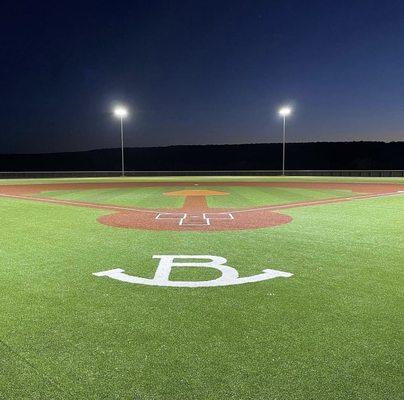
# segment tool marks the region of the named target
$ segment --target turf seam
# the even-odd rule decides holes
[[[57,389],[60,393],[64,395],[68,395],[70,398],[75,399],[76,397],[74,394],[51,378],[46,374],[40,370],[37,366],[24,357],[10,346],[4,340],[0,338],[0,344],[11,354],[18,359],[24,364],[35,371],[41,378],[53,387]],[[1,397],[1,392],[0,394],[0,398],[4,399],[6,398]]]

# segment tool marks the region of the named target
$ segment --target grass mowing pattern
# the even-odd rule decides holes
[[[66,200],[75,201],[90,202],[100,204],[110,204],[126,206],[135,206],[145,208],[181,208],[184,202],[184,197],[165,196],[164,193],[186,189],[198,190],[211,189],[209,186],[189,186],[180,187],[121,188],[74,190],[65,190],[41,193],[39,197],[48,197]],[[313,190],[293,188],[259,187],[218,186],[213,189],[229,193],[229,195],[223,196],[208,196],[208,205],[212,208],[230,208],[228,207],[241,208],[251,206],[257,206],[289,203],[303,201],[310,201],[338,197],[345,197],[354,195],[353,192],[345,190]]]
[[[163,192],[171,191],[171,188],[157,187],[151,187],[149,188],[125,188],[103,189],[77,190],[65,190],[41,193],[38,197],[48,197],[66,200],[88,202],[100,204],[108,204],[126,206],[136,206],[144,208],[154,208],[158,207],[167,208],[180,208],[183,203],[183,199],[178,197],[165,196]]]
[[[137,231],[112,228],[98,224],[95,219],[105,211],[6,199],[0,199],[0,263],[1,353],[0,399],[58,399],[60,386],[64,391],[62,398],[87,399],[317,399],[401,399],[403,391],[402,339],[404,200],[402,196],[390,197],[288,210],[295,220],[290,224],[274,228],[247,231],[199,233]],[[126,284],[92,276],[93,272],[119,267],[135,275],[152,277],[157,266],[152,254],[210,254],[224,256],[243,276],[255,274],[268,267],[295,273],[292,278],[221,288],[193,289],[160,288]],[[56,385],[41,384],[49,379]],[[191,278],[198,278],[196,269]]]
[[[208,198],[208,205],[211,207],[225,207],[244,208],[250,206],[258,206],[282,204],[297,202],[301,202],[318,200],[331,198],[346,197],[354,195],[353,191],[341,190],[314,190],[291,188],[261,187],[228,187],[230,188],[223,187],[221,190],[229,192],[230,196],[212,196]]]

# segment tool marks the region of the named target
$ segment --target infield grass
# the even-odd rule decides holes
[[[150,187],[133,189],[134,188],[119,188],[80,190],[62,190],[51,192],[43,192],[37,197],[47,197],[60,199],[103,204],[110,204],[128,206],[135,206],[147,208],[179,208],[184,204],[184,197],[165,196],[164,193],[187,189],[195,189],[200,190],[209,189],[209,186],[199,185],[193,186]],[[215,189],[229,194],[225,196],[208,196],[208,204],[210,208],[218,207],[222,208],[233,207],[241,207],[280,204],[351,196],[356,193],[347,190],[313,189],[262,187],[215,186]]]

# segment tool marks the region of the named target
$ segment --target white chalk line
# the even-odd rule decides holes
[[[232,217],[229,219],[235,219],[232,214],[258,211],[290,209],[297,207],[306,207],[318,205],[333,204],[355,200],[363,200],[382,197],[386,197],[399,195],[403,195],[404,191],[395,191],[395,192],[376,194],[367,194],[347,197],[319,200],[308,202],[302,202],[268,206],[247,209],[235,210],[231,210],[231,212],[211,212],[203,213],[203,215],[210,214],[228,214]],[[94,203],[55,199],[19,195],[5,194],[0,193],[0,197],[19,199],[37,202],[55,204],[78,206],[116,211],[128,211],[144,213],[157,214],[156,220],[159,215],[164,214],[177,213],[175,212],[132,208],[112,205],[105,205]],[[228,219],[226,218],[210,218],[205,219]],[[186,218],[186,212],[182,219],[182,220]]]
[[[157,214],[155,218],[156,220],[169,219],[174,219],[179,220],[179,226],[211,226],[211,221],[216,219],[221,220],[234,220],[234,216],[230,213],[224,212],[219,212],[215,213],[215,212],[202,213],[196,214],[198,213],[191,213],[166,212],[162,212]],[[190,222],[184,223],[187,217],[192,219],[193,214],[196,217],[201,217],[206,222],[202,223],[194,223]]]
[[[146,212],[154,214],[159,211],[152,210],[131,208],[132,207],[125,207],[110,205],[105,205],[93,203],[74,201],[46,198],[27,196],[18,195],[0,194],[0,197],[20,199],[38,202],[45,203],[58,204],[67,205],[80,206],[92,208],[106,209],[110,210],[125,211]]]
[[[273,210],[286,209],[298,207],[302,207],[319,205],[334,204],[341,202],[356,200],[363,200],[382,197],[386,197],[398,195],[403,195],[404,191],[399,191],[395,192],[379,194],[368,194],[356,196],[336,198],[330,199],[318,200],[310,202],[306,202],[292,203],[280,205],[266,206],[255,208],[238,210],[232,211],[233,214],[238,213],[259,211],[262,210]]]

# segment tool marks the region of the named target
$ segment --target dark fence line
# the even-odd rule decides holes
[[[126,171],[124,176],[133,177],[184,176],[278,176],[282,175],[282,171],[278,170],[224,170],[222,171]],[[25,172],[0,172],[0,179],[44,178],[57,178],[96,177],[117,177],[121,176],[121,171],[49,171],[43,172],[27,171]],[[404,170],[289,170],[284,172],[286,176],[304,176],[365,177],[404,177]]]

